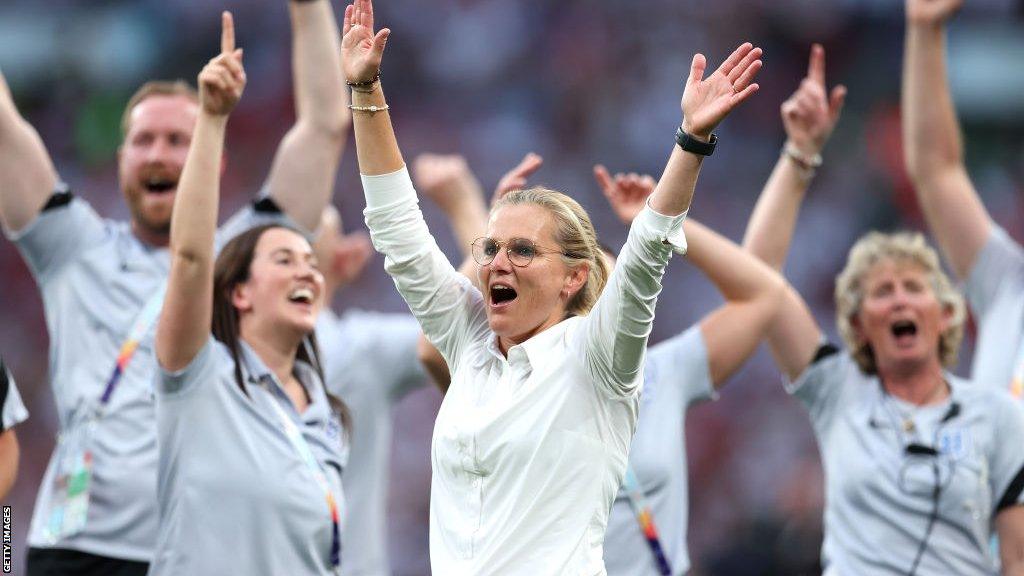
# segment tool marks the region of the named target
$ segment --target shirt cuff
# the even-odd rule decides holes
[[[401,202],[410,197],[415,199],[416,193],[410,176],[407,167],[403,165],[399,170],[386,174],[369,176],[361,174],[361,179],[366,199],[367,210],[371,210],[390,206]]]
[[[648,200],[643,209],[634,220],[634,225],[639,225],[644,238],[655,238],[664,244],[669,245],[674,252],[680,255],[686,255],[687,245],[683,228],[683,223],[687,215],[687,211],[675,216],[666,216],[655,211],[650,205]]]

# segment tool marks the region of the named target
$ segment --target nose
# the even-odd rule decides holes
[[[498,271],[509,272],[513,268],[508,256],[507,250],[502,246],[492,260],[488,265],[492,271]]]
[[[170,147],[170,145],[165,138],[159,137],[153,140],[151,145],[147,148],[146,161],[151,164],[164,163],[167,159]]]

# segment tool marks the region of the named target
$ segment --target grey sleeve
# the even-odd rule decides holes
[[[863,377],[853,359],[845,352],[837,352],[819,358],[812,362],[796,380],[785,384],[786,391],[804,404],[816,429],[832,420],[840,403],[844,387],[849,383]]]
[[[1000,295],[1010,291],[1015,295],[1024,289],[1024,250],[1000,227],[993,225],[991,234],[987,242],[978,255],[965,283],[965,292],[972,309],[979,318],[986,316]]]
[[[218,364],[217,360],[219,343],[211,336],[188,365],[178,371],[169,371],[160,366],[158,371],[156,391],[158,395],[167,397],[174,396],[180,396],[197,388],[205,382],[209,385],[215,385],[213,381],[219,377]]]
[[[990,456],[990,469],[989,480],[991,492],[996,502],[995,514],[1005,508],[1024,503],[1024,442],[1020,442],[1019,438],[1024,438],[1024,409],[1019,402],[1003,390],[994,390],[992,417],[994,431],[993,452]]]
[[[426,374],[418,358],[417,345],[421,330],[419,323],[411,315],[395,314],[373,314],[372,319],[373,323],[370,329],[375,330],[375,345],[371,352],[380,366],[388,387],[389,396],[396,401],[408,393],[426,383]]]
[[[102,218],[83,200],[67,196],[69,201],[53,207],[48,206],[30,223],[19,231],[7,233],[9,239],[16,244],[38,282],[42,285],[49,276],[92,246],[100,242],[106,237],[107,228]]]
[[[13,378],[0,360],[0,432],[7,430],[24,421],[28,418],[28,413],[23,403]]]
[[[684,409],[697,402],[717,398],[710,373],[707,348],[698,324],[649,348],[645,365],[645,382],[656,381],[658,390],[666,390],[671,387],[679,390]]]

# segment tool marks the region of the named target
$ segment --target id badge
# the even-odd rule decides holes
[[[46,539],[53,544],[82,532],[86,524],[89,505],[92,479],[92,458],[89,445],[96,422],[95,418],[88,418],[86,422],[72,428],[60,437],[57,466],[44,533]]]

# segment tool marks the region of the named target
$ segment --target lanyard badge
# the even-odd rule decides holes
[[[113,370],[102,395],[94,405],[80,408],[65,431],[58,438],[55,461],[56,469],[43,531],[45,540],[52,545],[64,539],[78,534],[84,530],[88,513],[93,475],[92,439],[100,420],[123,374],[138,348],[139,344],[160,315],[166,287],[161,287],[147,302],[134,322],[127,338],[121,346]]]

